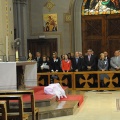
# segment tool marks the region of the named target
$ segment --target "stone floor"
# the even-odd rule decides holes
[[[62,117],[52,118],[48,120],[120,120],[120,110],[117,110],[116,103],[116,99],[119,99],[120,97],[120,91],[110,91],[100,92],[90,91],[86,92],[76,91],[72,91],[71,94],[84,94],[84,102],[81,107],[77,109],[77,111],[73,114],[75,115],[73,115]]]

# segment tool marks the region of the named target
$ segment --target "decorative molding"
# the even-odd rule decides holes
[[[64,13],[64,21],[67,22],[71,22],[72,21],[71,14],[69,13]]]
[[[12,2],[22,4],[26,4],[27,0],[15,0]]]
[[[75,0],[71,0],[69,6],[69,13],[72,13],[73,12]]]
[[[56,5],[50,0],[48,0],[44,6],[45,7],[50,11],[51,11],[51,9]]]

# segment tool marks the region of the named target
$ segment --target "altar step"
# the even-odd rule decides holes
[[[56,103],[56,96],[54,95],[46,95],[44,92],[44,87],[42,86],[35,86],[37,87],[28,88],[34,90],[35,103],[36,107],[42,107],[51,106],[55,101]],[[28,95],[28,97],[26,96],[23,97],[24,105],[28,107],[30,104],[30,99]],[[66,87],[63,87],[64,90],[67,96],[68,93],[68,89],[70,88]]]
[[[40,110],[39,115],[40,120],[42,119],[46,119],[58,117],[64,116],[73,115],[76,110],[78,107],[78,105],[79,101],[58,101],[60,102],[56,102],[50,106],[44,107],[40,107],[39,112]]]
[[[44,92],[44,87],[37,86],[29,89],[33,89],[34,91],[35,102],[35,106],[39,108],[39,118],[42,119],[46,119],[58,117],[63,116],[73,115],[75,111],[78,107],[79,106],[81,105],[84,100],[84,99],[83,95],[73,95],[68,93],[68,88],[66,87],[62,88],[65,90],[67,97],[68,98],[62,98],[59,100],[57,99],[55,95],[46,95]],[[24,97],[23,95],[24,107],[29,107],[30,105],[30,97],[28,95],[25,95]],[[17,102],[12,102],[11,105],[17,106]],[[30,119],[28,120],[33,120],[31,119]]]

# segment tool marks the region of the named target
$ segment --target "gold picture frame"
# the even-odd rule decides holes
[[[53,32],[58,31],[58,25],[57,18],[57,14],[43,14],[43,31],[46,32]]]

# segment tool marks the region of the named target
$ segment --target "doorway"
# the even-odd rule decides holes
[[[41,38],[42,39],[28,39],[27,44],[28,42],[28,53],[29,51],[30,50],[33,56],[34,58],[35,56],[35,54],[38,50],[40,52],[42,56],[44,55],[48,56],[52,56],[52,54],[54,51],[58,52],[57,42],[57,38],[49,38],[45,39]]]

